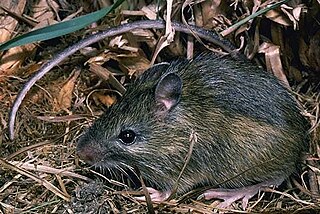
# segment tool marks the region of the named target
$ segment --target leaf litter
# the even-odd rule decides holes
[[[191,197],[186,199],[182,196],[165,202],[152,204],[152,208],[145,203],[137,201],[132,196],[138,192],[130,188],[125,178],[114,180],[94,171],[75,156],[75,144],[81,133],[107,108],[119,99],[127,84],[149,67],[151,61],[160,62],[187,55],[193,55],[193,50],[201,52],[207,49],[195,39],[175,32],[174,37],[169,25],[167,37],[161,38],[165,31],[137,30],[118,37],[109,38],[85,49],[67,59],[42,79],[29,92],[23,103],[18,115],[15,141],[9,141],[7,131],[8,112],[17,93],[29,76],[42,64],[58,51],[89,34],[103,28],[138,19],[153,19],[158,16],[167,20],[176,20],[223,32],[226,37],[233,42],[251,59],[289,85],[304,109],[303,113],[312,123],[310,152],[306,157],[306,165],[301,169],[300,176],[293,177],[279,189],[267,189],[249,202],[249,208],[244,212],[239,202],[227,211],[236,213],[303,212],[319,210],[319,170],[319,133],[319,107],[320,99],[319,90],[320,52],[319,1],[310,1],[308,5],[298,1],[291,1],[254,18],[236,28],[230,28],[232,24],[251,16],[255,16],[256,12],[277,1],[224,1],[215,0],[211,1],[186,1],[182,3],[174,1],[165,5],[163,0],[148,3],[127,5],[89,28],[67,36],[21,47],[13,48],[1,54],[0,63],[0,115],[1,119],[0,160],[0,213],[166,213],[203,213],[226,212],[215,208],[219,201],[204,201]],[[41,1],[41,11],[35,1],[25,2],[20,0],[18,5],[10,5],[8,0],[3,3],[9,11],[38,23],[56,23],[67,17],[85,14],[100,9],[97,4],[85,1],[69,1],[62,5],[54,1]],[[2,12],[1,23],[7,26],[6,35],[2,42],[24,32],[30,31],[35,27],[25,22],[17,21],[8,13]],[[32,13],[32,8],[38,8],[37,13]],[[23,8],[20,12],[15,8]],[[45,17],[45,22],[39,17]],[[168,37],[174,41],[169,42]]]

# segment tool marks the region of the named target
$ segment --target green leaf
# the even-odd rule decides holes
[[[259,16],[268,12],[269,11],[278,7],[282,4],[286,3],[291,0],[282,0],[278,2],[277,2],[272,5],[269,5],[265,8],[258,11],[257,11],[249,16],[238,22],[231,26],[227,29],[221,32],[221,35],[224,36],[235,30],[242,25],[248,22],[248,21],[253,19]]]
[[[70,20],[55,24],[39,29],[30,32],[20,36],[18,36],[0,45],[0,51],[6,50],[10,48],[35,42],[40,41],[51,39],[57,37],[68,34],[83,28],[100,19],[111,12],[119,6],[125,1],[123,0],[117,0],[112,6],[104,8],[100,10]]]

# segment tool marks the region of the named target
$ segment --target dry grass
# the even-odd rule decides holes
[[[19,110],[16,126],[15,141],[9,141],[7,133],[8,113],[17,93],[22,87],[27,78],[38,69],[40,64],[50,59],[53,54],[93,31],[109,26],[118,25],[121,21],[134,20],[154,16],[152,4],[144,5],[131,5],[130,10],[125,6],[115,14],[105,18],[96,29],[92,26],[86,30],[60,38],[30,46],[26,49],[16,49],[1,55],[0,70],[0,128],[2,135],[0,139],[0,213],[145,213],[153,211],[157,213],[205,213],[220,212],[214,208],[220,202],[199,200],[183,196],[149,207],[144,203],[136,201],[122,182],[110,180],[89,169],[75,156],[75,146],[77,139],[84,129],[106,108],[116,100],[119,94],[113,88],[129,81],[148,67],[162,31],[143,30],[132,32],[116,38],[110,38],[92,47],[89,55],[88,50],[75,54],[61,64],[37,83],[28,94]],[[296,176],[277,190],[268,189],[250,201],[248,211],[242,211],[241,203],[236,203],[229,212],[242,213],[252,212],[257,213],[315,213],[320,210],[319,196],[320,174],[319,155],[319,109],[320,97],[319,93],[320,51],[320,22],[319,1],[310,1],[308,5],[293,1],[280,9],[271,11],[264,16],[260,16],[233,31],[228,28],[231,24],[251,15],[264,5],[253,5],[257,1],[231,2],[213,0],[191,5],[191,11],[187,3],[174,2],[172,9],[172,19],[180,21],[189,18],[192,12],[197,25],[227,34],[227,38],[246,50],[247,55],[282,80],[289,83],[303,107],[305,116],[309,119],[312,125],[310,153],[306,156],[306,163],[301,170],[301,175]],[[203,45],[177,32],[172,43],[158,54],[157,61],[164,61],[173,57],[191,55],[193,50],[202,51],[206,49]],[[113,84],[95,74],[103,67],[114,73],[117,81]],[[0,38],[5,40],[13,36],[14,29],[20,33],[32,29],[23,22],[18,22],[11,30],[7,38]],[[89,1],[74,1],[72,5],[82,6],[86,13],[96,10]],[[67,8],[56,7],[57,11],[67,11],[64,17],[76,12],[70,4]],[[51,21],[57,18],[49,5],[44,5]],[[30,16],[35,3],[30,1],[28,5]],[[159,13],[161,18],[166,8],[163,4]],[[1,14],[6,18],[10,15]],[[181,8],[185,9],[181,15]],[[264,4],[272,2],[267,0]]]

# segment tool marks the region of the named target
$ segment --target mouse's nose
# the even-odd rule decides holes
[[[94,164],[98,162],[102,157],[102,153],[100,148],[97,143],[93,142],[95,141],[91,139],[90,138],[87,134],[83,134],[85,135],[81,136],[77,143],[77,145],[76,152],[80,159],[84,160],[86,163],[90,164]]]

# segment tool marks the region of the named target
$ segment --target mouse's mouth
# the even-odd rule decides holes
[[[98,162],[97,162],[90,166],[90,168],[96,171],[102,175],[106,178],[111,180],[114,181],[124,184],[119,186],[127,186],[131,187],[135,189],[141,186],[141,182],[139,178],[139,172],[138,172],[131,166],[125,163],[119,162],[108,161],[108,162],[102,160]]]
[[[103,159],[100,159],[102,160],[92,163],[90,168],[92,168],[100,172],[104,175],[108,174],[115,175],[121,174],[125,175],[132,174],[138,177],[137,173],[136,172],[133,167],[125,163],[121,162],[110,161],[110,160],[107,161]]]
[[[168,181],[165,181],[159,177],[155,175],[149,176],[143,171],[140,172],[139,168],[132,166],[122,162],[119,162],[102,160],[98,162],[89,167],[98,172],[105,177],[108,182],[122,188],[125,186],[134,189],[139,189],[142,185],[141,177],[146,187],[151,187],[157,189],[165,189]],[[154,178],[157,177],[157,179]]]

